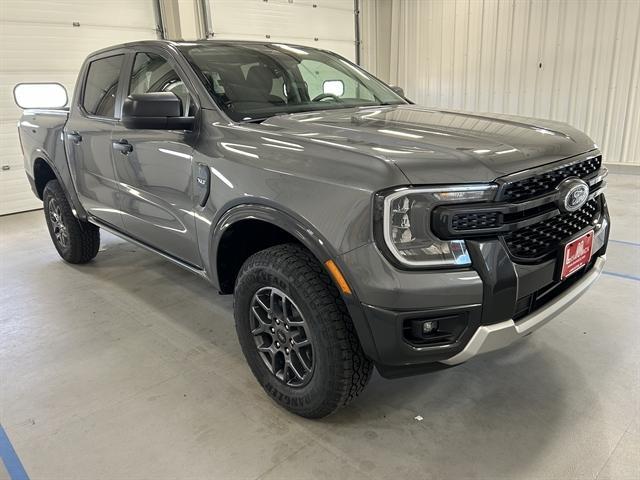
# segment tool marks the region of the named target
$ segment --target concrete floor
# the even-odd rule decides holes
[[[233,328],[231,297],[221,297],[203,280],[108,234],[103,234],[103,248],[96,261],[79,268],[62,263],[50,242],[41,211],[1,218],[0,420],[31,479],[333,478],[337,479],[418,478],[466,479],[531,478],[640,479],[640,323],[640,176],[611,175],[608,196],[614,222],[607,270],[586,297],[526,341],[452,369],[419,377],[388,381],[375,375],[368,389],[353,405],[322,421],[307,421],[275,407],[259,387],[244,362]],[[0,466],[0,478],[8,475]]]

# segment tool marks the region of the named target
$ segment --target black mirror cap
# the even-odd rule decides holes
[[[145,117],[127,116],[123,115],[121,121],[124,126],[129,129],[144,129],[167,130],[192,130],[195,122],[195,117]]]
[[[397,94],[403,98],[405,98],[405,94],[403,88],[398,86],[390,86],[390,88],[393,92]]]
[[[124,101],[123,105],[121,122],[126,128],[133,129],[165,129],[188,130],[193,127],[194,117],[181,117],[182,105],[181,99],[171,92],[155,92],[153,93],[131,94]]]

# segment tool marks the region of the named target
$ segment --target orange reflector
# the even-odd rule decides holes
[[[349,295],[352,293],[350,288],[347,282],[339,269],[333,260],[330,259],[325,262],[325,265],[331,275],[342,291],[344,293]]]

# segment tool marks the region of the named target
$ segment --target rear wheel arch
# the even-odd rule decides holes
[[[76,218],[83,220],[87,220],[87,214],[80,202],[74,187],[70,172],[66,164],[60,165],[56,165],[43,151],[32,160],[33,184],[35,188],[35,192],[39,199],[43,200],[44,189],[49,181],[53,180],[57,180],[72,208],[73,213]]]
[[[33,175],[37,196],[42,200],[45,187],[50,180],[57,180],[62,186],[62,183],[57,173],[48,161],[41,157],[37,157],[33,163]]]

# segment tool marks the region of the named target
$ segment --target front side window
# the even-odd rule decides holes
[[[162,56],[152,53],[137,53],[134,61],[129,88],[129,94],[140,93],[167,92],[174,92],[180,99],[182,104],[183,116],[190,115],[193,104],[191,97],[184,83],[168,62]]]
[[[199,74],[202,80],[219,107],[235,121],[260,121],[277,114],[366,106],[400,104],[407,102],[387,86],[356,66],[336,55],[311,48],[277,44],[224,44],[220,45],[185,45],[180,47],[187,59]]]
[[[115,104],[118,87],[118,81],[124,57],[125,56],[121,54],[92,61],[89,66],[83,97],[83,106],[86,112],[93,115],[110,118],[115,118]]]

